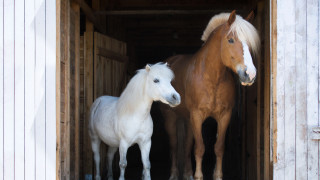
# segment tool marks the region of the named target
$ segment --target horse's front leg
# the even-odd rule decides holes
[[[140,148],[142,161],[143,165],[143,167],[142,180],[151,180],[151,177],[150,172],[151,166],[149,158],[149,156],[151,145],[151,139],[147,140],[149,141],[140,142],[138,143]]]
[[[120,175],[119,180],[125,180],[124,176],[125,174],[125,169],[127,165],[126,154],[127,156],[127,151],[129,146],[127,142],[123,141],[121,141],[120,144],[119,148],[120,160],[119,164],[120,170]]]
[[[192,111],[190,116],[190,120],[195,141],[195,151],[194,151],[196,163],[196,169],[194,177],[195,180],[201,180],[203,179],[202,166],[202,160],[205,149],[202,136],[202,125],[204,118],[203,113],[200,111]]]
[[[222,163],[224,151],[225,139],[226,131],[229,124],[232,112],[232,109],[225,111],[224,112],[224,113],[220,115],[220,118],[218,119],[217,120],[218,125],[217,130],[218,134],[217,135],[217,139],[214,148],[215,153],[216,157],[216,164],[214,172],[214,180],[222,180],[223,176],[222,167]]]

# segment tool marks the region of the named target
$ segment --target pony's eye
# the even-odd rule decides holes
[[[230,43],[234,43],[234,42],[233,38],[231,38],[227,41]]]
[[[160,82],[159,79],[155,78],[157,79],[154,79],[154,83],[159,83]]]

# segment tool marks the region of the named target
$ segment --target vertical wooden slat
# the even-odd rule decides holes
[[[270,108],[271,110],[270,103],[271,99],[270,97],[271,93],[270,88],[271,79],[270,72],[271,60],[270,62],[271,55],[270,57],[271,52],[270,49],[271,45],[270,36],[271,36],[270,29],[271,25],[269,24],[271,23],[270,18],[270,5],[271,1],[265,1],[265,14],[264,18],[265,22],[265,33],[264,37],[265,41],[264,58],[264,78],[263,76],[264,83],[264,89],[263,93],[264,99],[264,117],[263,124],[264,130],[263,134],[264,140],[264,155],[263,174],[263,178],[264,180],[268,180],[271,178],[270,175],[270,161],[271,163],[270,156],[270,124]]]
[[[56,2],[56,9],[55,7],[56,13],[56,63],[56,82],[55,80],[56,86],[56,123],[56,173],[56,180],[60,180],[61,178],[61,160],[60,162],[61,156],[61,140],[60,142],[61,136],[61,123],[60,125],[61,119],[61,111],[60,106],[61,102],[61,87],[60,83],[61,71],[61,15],[61,2],[62,1],[58,0]]]
[[[35,119],[35,129],[36,151],[36,179],[45,179],[45,170],[40,170],[45,167],[46,162],[45,155],[45,141],[46,135],[45,128],[45,111],[46,107],[45,100],[45,79],[46,75],[45,68],[45,13],[45,0],[36,0],[35,3],[36,12],[35,21],[36,25],[35,26],[36,35],[35,39],[36,43],[35,70],[35,106],[36,110]]]
[[[284,71],[285,67],[285,51],[284,49],[286,40],[284,35],[286,29],[284,25],[285,24],[284,13],[283,9],[288,9],[286,1],[274,1],[277,2],[272,5],[276,10],[277,16],[275,25],[277,32],[272,32],[278,35],[277,36],[276,48],[273,48],[273,51],[276,51],[276,59],[273,59],[273,68],[276,73],[274,76],[275,80],[275,83],[273,83],[273,93],[277,96],[273,98],[273,103],[275,107],[276,112],[273,113],[276,118],[273,123],[275,123],[274,132],[274,147],[275,152],[272,152],[275,154],[274,163],[274,179],[281,180],[285,180],[285,102],[284,104],[285,98],[285,91],[284,93],[285,85],[285,75]],[[275,62],[276,66],[274,67]]]
[[[4,104],[4,61],[4,37],[3,38],[4,22],[3,15],[4,9],[3,4],[3,0],[0,0],[0,44],[0,88],[0,131],[3,132],[4,130],[4,126],[3,128],[4,122],[4,114],[3,110]],[[4,180],[4,157],[3,150],[4,144],[3,139],[4,141],[3,133],[0,133],[0,180]]]
[[[45,145],[46,153],[46,163],[45,167],[46,171],[46,180],[54,180],[59,175],[56,175],[56,163],[60,163],[56,159],[56,138],[57,140],[56,131],[56,116],[56,111],[59,112],[59,109],[56,109],[56,73],[60,73],[60,69],[56,69],[56,8],[55,8],[57,2],[53,1],[46,1],[45,4],[46,13],[45,16],[45,20],[46,24],[45,29],[46,30],[45,37],[46,42],[45,47],[46,61],[46,65],[45,69],[46,73],[45,87],[46,91],[46,101],[45,99],[46,107],[46,115],[45,113],[46,120],[45,124],[46,134],[46,147]]]
[[[35,180],[35,158],[36,154],[35,147],[35,125],[34,118],[36,113],[35,106],[35,98],[34,100],[35,92],[35,47],[35,24],[34,17],[35,13],[34,6],[34,1],[25,4],[25,62],[29,62],[25,64],[25,146],[25,165],[26,163],[25,170],[25,174],[26,180]]]
[[[14,94],[15,90],[14,83],[14,65],[15,61],[14,52],[14,1],[6,0],[4,3],[4,46],[4,95],[5,93],[4,100],[4,129],[3,133],[4,137],[4,179],[14,179],[14,131],[14,125],[15,121],[14,112]]]
[[[15,99],[14,97],[15,110],[15,157],[14,161],[15,165],[15,179],[24,179],[24,145],[25,147],[24,140],[24,122],[25,118],[24,109],[24,65],[24,8],[24,0],[15,0],[15,28],[14,32],[15,36],[15,70],[14,68],[15,73],[14,77],[15,87]]]
[[[284,144],[285,150],[284,149],[285,163],[285,179],[295,179],[295,170],[296,160],[295,155],[296,151],[295,146],[295,140],[296,134],[295,130],[296,126],[296,111],[295,113],[296,107],[296,99],[295,95],[296,81],[296,73],[295,69],[296,63],[295,50],[295,10],[296,6],[294,1],[287,1],[286,4],[286,11],[285,11],[282,19],[285,27],[285,32],[280,32],[285,34],[284,45],[285,49],[284,50],[285,55],[284,60],[285,65],[284,69],[280,69],[285,72],[284,73],[285,82],[284,89],[285,96],[284,101],[285,105],[284,116],[284,130],[285,140]]]
[[[295,20],[296,24],[295,43],[296,62],[295,69],[297,75],[296,78],[296,106],[295,110],[296,114],[296,140],[295,144],[296,154],[295,153],[296,158],[295,179],[304,179],[307,175],[308,170],[307,167],[307,113],[307,106],[306,101],[307,97],[306,82],[307,78],[306,59],[306,52],[307,48],[306,43],[306,1],[302,1],[296,0],[296,7],[295,12],[296,16]]]
[[[85,154],[82,155],[86,158],[84,158],[85,165],[83,171],[84,175],[92,175],[93,165],[92,153],[91,146],[90,138],[88,132],[88,123],[90,111],[90,108],[93,102],[93,64],[93,32],[91,31],[84,33],[84,46],[85,52],[84,57],[85,57],[84,61],[85,61],[84,67],[85,75],[84,79],[85,83],[85,112],[84,135],[84,146],[86,149]]]
[[[74,107],[75,113],[75,151],[74,149],[75,155],[75,160],[74,165],[75,163],[74,175],[74,179],[79,179],[80,156],[80,7],[77,3],[72,3],[72,8],[75,14],[75,18],[74,27],[75,25],[74,34],[75,38],[74,42],[75,46],[75,91],[74,89],[75,97],[75,109]]]
[[[319,1],[315,0],[308,0],[307,3],[307,38],[307,121],[308,129],[307,133],[308,137],[308,145],[307,149],[308,157],[308,172],[307,179],[319,179],[319,165],[317,166],[319,163],[319,148],[316,148],[318,145],[320,143],[311,139],[311,128],[318,125],[319,115],[319,70],[320,66],[319,61],[319,43],[320,31],[319,26],[320,22],[319,13]]]

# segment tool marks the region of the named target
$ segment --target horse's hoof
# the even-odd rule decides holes
[[[113,180],[113,176],[108,176],[107,180],[108,179],[109,180]]]
[[[169,179],[170,180],[178,180],[178,178],[176,174],[172,174]]]
[[[222,177],[217,177],[215,178],[213,179],[215,180],[223,180]]]
[[[194,180],[194,179],[192,175],[191,176],[187,175],[185,175],[184,178],[184,180]]]
[[[101,178],[98,174],[96,177],[95,175],[95,180],[101,180]]]
[[[203,180],[203,177],[194,177],[194,180]]]

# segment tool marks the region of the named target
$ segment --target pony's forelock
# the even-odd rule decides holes
[[[246,42],[249,47],[254,55],[258,56],[260,48],[260,39],[258,33],[256,29],[252,24],[245,20],[240,16],[236,14],[236,18],[235,20],[232,24],[228,33],[233,33],[237,36],[240,41],[245,42]],[[202,41],[206,42],[210,35],[216,28],[225,23],[229,20],[230,13],[222,13],[212,17],[203,33],[202,37],[201,38]]]

